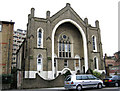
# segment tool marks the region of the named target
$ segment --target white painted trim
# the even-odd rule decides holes
[[[73,76],[74,75],[76,74],[76,71],[74,71],[69,70]],[[63,70],[61,71],[57,71],[57,75],[58,77],[59,73],[64,74]],[[68,69],[69,69],[69,68],[68,67]]]
[[[83,41],[84,55],[84,59],[85,63],[84,61],[85,65],[85,73],[88,69],[88,60],[87,47],[87,42],[85,34],[83,30],[80,26],[79,24],[78,24],[74,21],[70,19],[65,19],[60,21],[55,25],[54,29],[53,27],[52,36],[52,65],[53,77],[54,80],[54,36],[57,28],[62,24],[66,22],[69,22],[76,26],[79,30],[82,35]]]
[[[68,68],[64,68],[61,72],[62,75],[66,73],[66,71],[68,71],[69,70],[72,75],[72,71]]]

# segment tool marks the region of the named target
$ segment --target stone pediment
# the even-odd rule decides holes
[[[80,17],[72,8],[68,2],[65,7],[52,16],[50,18],[51,23],[52,22],[59,18],[62,20],[63,19],[72,19],[76,20],[80,22],[84,25],[85,25],[85,23]]]

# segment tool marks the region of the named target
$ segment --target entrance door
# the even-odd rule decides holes
[[[75,63],[75,70],[77,73],[78,70],[81,71],[80,60],[80,59],[79,55],[77,55],[75,56],[76,60],[74,61]]]

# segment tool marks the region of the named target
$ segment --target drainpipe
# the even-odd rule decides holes
[[[106,66],[106,62],[107,54],[105,52],[104,60],[104,64],[105,70],[105,74],[107,74]]]
[[[8,50],[8,56],[7,69],[7,74],[9,74],[9,68],[10,56],[10,40],[9,38]]]

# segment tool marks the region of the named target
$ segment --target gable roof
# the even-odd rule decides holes
[[[68,2],[66,5],[66,6],[59,11],[57,13],[50,17],[50,20],[53,21],[57,18],[64,13],[69,10],[78,20],[82,22],[83,25],[85,25],[85,23],[80,17],[72,8]]]

